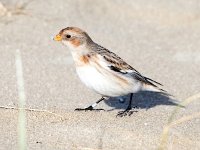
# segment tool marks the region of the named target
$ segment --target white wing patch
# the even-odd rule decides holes
[[[99,64],[106,69],[107,69],[117,72],[124,74],[129,74],[134,72],[134,70],[129,69],[125,69],[127,70],[117,67],[116,68],[116,64],[109,62],[105,59],[104,58],[103,56],[99,55],[98,56],[99,60]]]

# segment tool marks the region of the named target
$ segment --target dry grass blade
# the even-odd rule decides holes
[[[62,122],[64,120],[64,116],[58,114],[50,111],[48,110],[39,109],[29,108],[20,108],[14,107],[4,106],[0,106],[0,108],[5,109],[10,109],[19,110],[23,110],[21,109],[28,111],[41,112],[47,113],[61,118]]]
[[[17,49],[16,52],[16,59],[15,63],[16,69],[16,80],[19,100],[18,100],[20,108],[23,108],[25,108],[24,107],[26,103],[26,97],[24,83],[23,73],[23,69],[22,62],[21,53],[19,49]],[[18,140],[19,148],[20,150],[24,150],[27,149],[26,138],[26,114],[24,110],[25,109],[21,109],[19,110],[18,121]]]
[[[185,116],[177,120],[173,121],[174,118],[177,113],[179,112],[180,108],[181,107],[176,107],[172,113],[168,120],[168,124],[164,127],[161,137],[161,141],[158,149],[161,150],[162,150],[166,149],[166,145],[169,133],[170,128],[171,128],[180,124],[196,118],[200,117],[200,112],[194,113],[191,115]],[[200,99],[200,93],[197,94],[192,96],[188,98],[181,103],[181,105],[186,106],[192,102],[196,100]]]

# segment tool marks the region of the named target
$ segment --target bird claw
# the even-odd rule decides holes
[[[127,108],[127,109],[123,111],[119,111],[117,115],[115,116],[117,117],[121,117],[130,116],[135,112],[139,112],[135,110],[130,110],[133,108]]]

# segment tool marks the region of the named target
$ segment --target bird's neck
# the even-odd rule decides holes
[[[87,46],[83,45],[79,45],[81,46],[74,48],[76,47],[69,47],[73,58],[76,64],[78,63],[79,64],[83,62],[79,62],[83,60],[82,58],[85,58],[86,55],[87,57],[88,53],[89,55],[91,51]]]

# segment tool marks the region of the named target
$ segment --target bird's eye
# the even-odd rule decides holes
[[[67,38],[71,38],[71,35],[67,34],[66,36]]]

